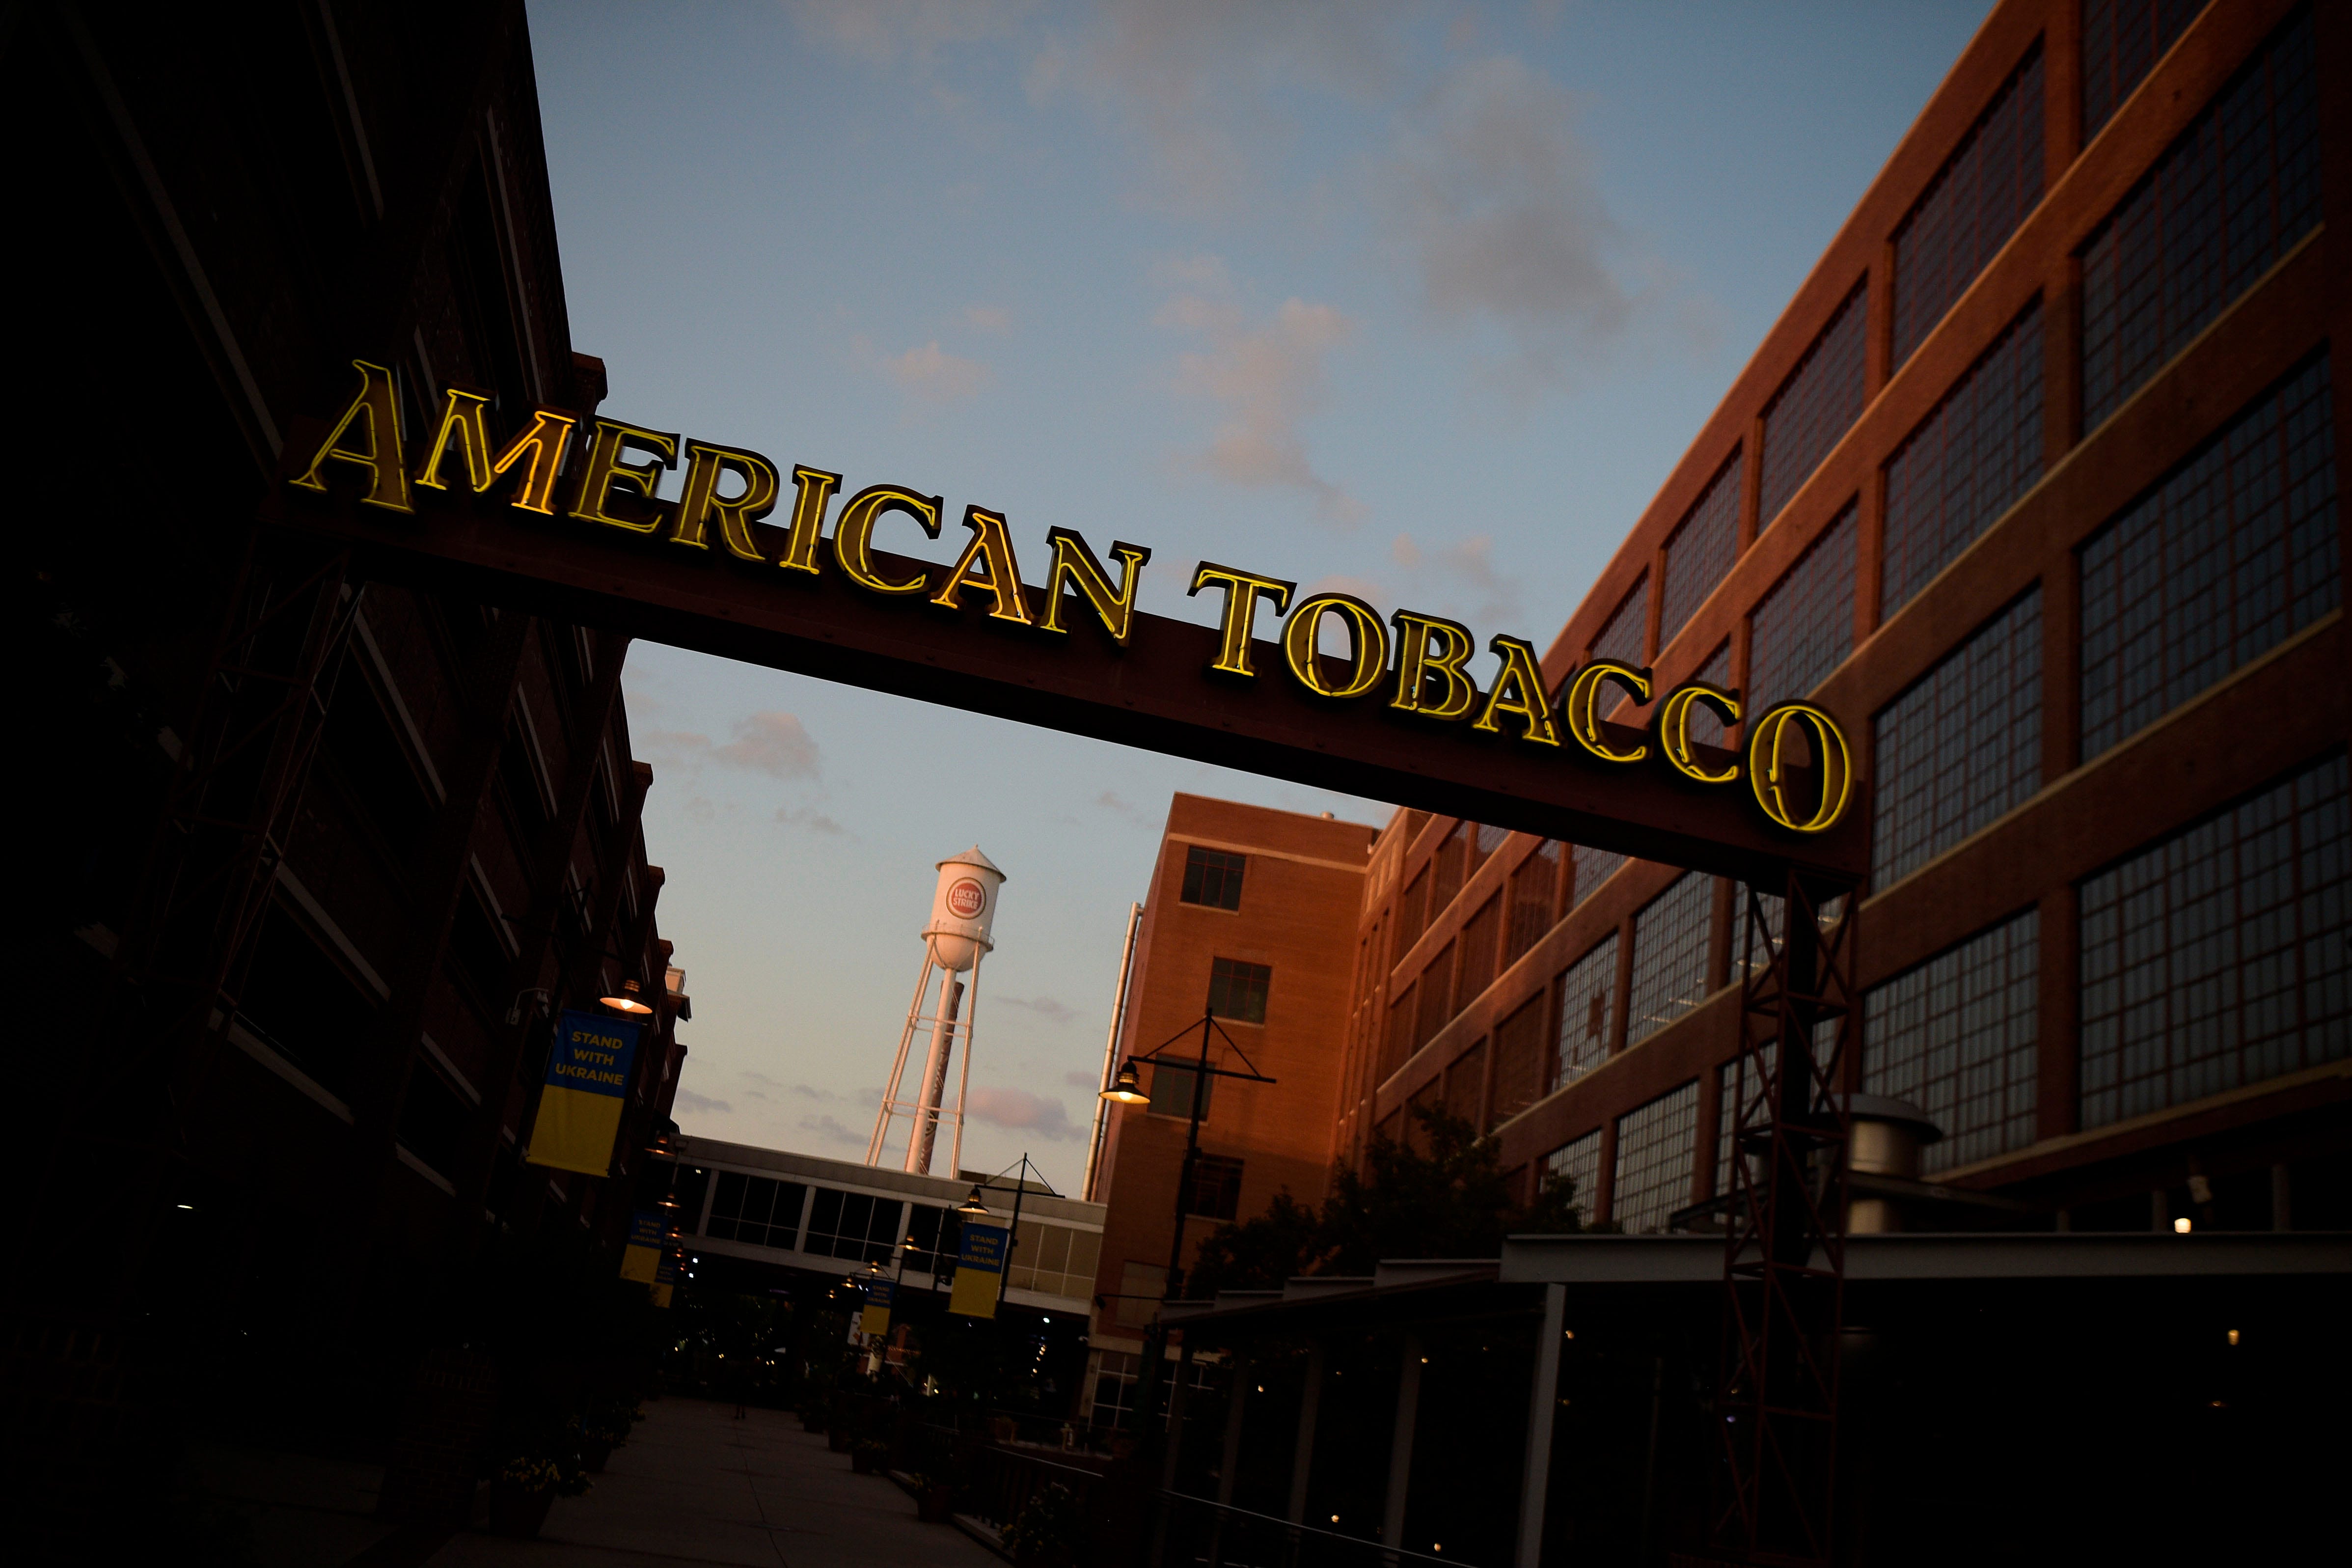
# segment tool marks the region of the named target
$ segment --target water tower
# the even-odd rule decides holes
[[[952,1122],[950,1173],[961,1168],[961,1142],[977,1009],[980,961],[992,951],[991,930],[1003,873],[976,847],[940,863],[931,915],[924,930],[925,954],[865,1162],[879,1166],[895,1121],[903,1115],[912,1122],[902,1168],[910,1173],[929,1174],[941,1121]],[[913,1039],[927,1029],[929,1044],[921,1076],[911,1098],[901,1094]],[[959,1039],[964,1046],[952,1111],[944,1106],[947,1078]]]

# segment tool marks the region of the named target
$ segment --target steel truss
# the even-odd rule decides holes
[[[1858,902],[1847,889],[1791,873],[1775,909],[1753,886],[1746,888],[1741,1027],[1726,1242],[1723,1363],[1716,1409],[1725,1450],[1727,1490],[1715,1513],[1716,1544],[1744,1562],[1820,1565],[1831,1561],[1849,1131],[1843,1072],[1859,1051],[1859,1018],[1853,982]]]

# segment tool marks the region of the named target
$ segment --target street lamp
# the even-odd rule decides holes
[[[1129,1058],[1123,1062],[1112,1085],[1099,1092],[1099,1099],[1116,1103],[1129,1105],[1149,1103],[1150,1096],[1140,1090],[1133,1058]]]
[[[982,1199],[981,1186],[975,1183],[971,1187],[965,1200],[956,1205],[952,1212],[968,1218],[988,1218],[992,1213]]]
[[[625,981],[617,993],[599,997],[602,1004],[627,1015],[635,1016],[650,1016],[655,1009],[641,999],[639,984],[634,980]]]

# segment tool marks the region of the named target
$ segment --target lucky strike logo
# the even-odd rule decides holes
[[[971,919],[979,916],[985,904],[985,891],[975,879],[964,879],[954,882],[947,891],[945,902],[950,913],[960,919]]]

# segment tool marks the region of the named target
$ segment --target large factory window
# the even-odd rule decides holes
[[[2082,136],[2086,142],[2095,136],[2205,5],[2205,0],[2082,0]]]
[[[1489,1126],[1500,1124],[1540,1099],[1546,1089],[1546,996],[1538,994],[1517,1009],[1496,1027]]]
[[[352,1056],[376,1016],[376,1005],[336,959],[284,907],[273,902],[265,913],[247,983],[237,1000],[238,1017],[245,1026],[317,1082],[338,1095],[347,1093]]]
[[[734,1172],[719,1172],[705,1236],[790,1250],[797,1246],[806,1186]]]
[[[884,1261],[891,1258],[900,1238],[901,1201],[817,1186],[810,1205],[806,1240],[803,1249],[812,1254],[856,1260]]]
[[[1921,1152],[1924,1170],[1940,1171],[2026,1146],[2035,1141],[2037,1097],[2038,912],[2031,910],[1871,990],[1865,996],[1864,1090],[1906,1100],[1927,1111],[1945,1136]]]
[[[1722,581],[1736,555],[1741,479],[1740,451],[1737,447],[1666,542],[1660,616],[1659,647],[1663,650]]]
[[[1853,648],[1856,554],[1856,507],[1851,500],[1838,518],[1762,599],[1751,614],[1751,637],[1746,710],[1757,714],[1778,702],[1805,697],[1843,661]]]
[[[1542,1174],[1547,1181],[1565,1178],[1572,1184],[1575,1207],[1581,1219],[1590,1224],[1596,1217],[1601,1159],[1601,1131],[1596,1129],[1552,1151],[1542,1162]]]
[[[1637,580],[1594,640],[1592,650],[1594,657],[1617,659],[1637,666],[1643,665],[1647,630],[1648,581],[1646,573]]]
[[[1685,874],[1636,915],[1628,1012],[1627,1044],[1636,1043],[1698,1006],[1706,994],[1706,972],[1714,904],[1714,878],[1692,871]]]
[[[1512,873],[1508,891],[1507,935],[1501,962],[1506,968],[1536,944],[1554,922],[1554,907],[1559,877],[1562,847],[1557,840],[1543,839]]]
[[[1234,1220],[1238,1209],[1244,1163],[1241,1159],[1199,1153],[1196,1157],[1192,1184],[1186,1198],[1186,1214],[1222,1220]]]
[[[951,1272],[957,1259],[960,1243],[961,1222],[951,1211],[931,1205],[909,1204],[906,1233],[910,1242],[905,1258],[908,1273],[929,1273],[936,1276]]]
[[[1189,846],[1180,897],[1181,902],[1237,911],[1239,906],[1246,863],[1245,855],[1207,849],[1198,845]]]
[[[1873,884],[1883,889],[2022,803],[2035,793],[2041,779],[2041,599],[2038,586],[1997,615],[1874,718]]]
[[[1893,364],[1900,367],[2041,199],[2043,183],[2043,59],[2037,43],[1895,232]]]
[[[2188,460],[2081,549],[2081,756],[2088,761],[2338,606],[2342,594],[2329,359],[2324,353],[2252,404]]]
[[[1569,1084],[1605,1061],[1613,1035],[1614,997],[1617,965],[1618,933],[1614,931],[1565,971],[1559,980],[1560,1020],[1555,1068],[1549,1088]]]
[[[2309,6],[2292,15],[2121,203],[2081,254],[2084,428],[2093,430],[2320,221],[2319,134],[2315,36]]]
[[[1885,472],[1882,616],[1890,617],[1982,534],[2042,473],[2042,331],[2039,300],[2025,310],[1954,386],[1888,462]]]
[[[1864,398],[1864,359],[1867,283],[1858,284],[1823,330],[1766,409],[1764,417],[1758,531],[1764,531],[1862,413]]]
[[[1024,1218],[1010,1261],[1009,1288],[1082,1300],[1089,1298],[1095,1293],[1101,1234]]]
[[[1696,1079],[1617,1119],[1615,1173],[1612,1190],[1611,1217],[1626,1234],[1663,1230],[1669,1215],[1691,1203],[1696,1154],[1698,1083]]]
[[[1580,904],[1595,891],[1625,863],[1626,856],[1581,845],[1572,847],[1572,885],[1570,898],[1570,907]]]
[[[2082,883],[2080,890],[2081,1125],[2102,1126],[2346,1057],[2352,1049],[2352,800],[2346,757],[2340,752]]]
[[[1224,958],[1214,958],[1208,993],[1208,1007],[1221,1019],[1262,1025],[1265,1018],[1271,974],[1269,966]]]

